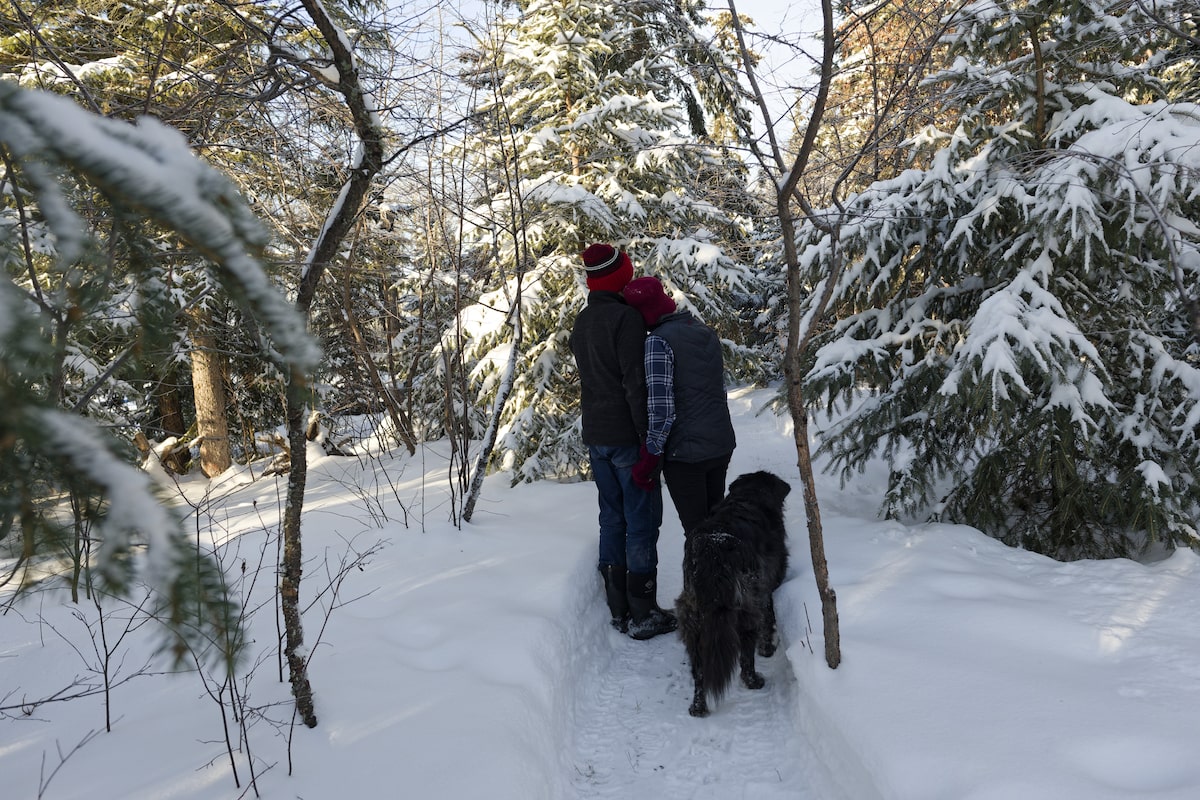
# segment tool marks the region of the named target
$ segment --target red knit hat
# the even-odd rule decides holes
[[[610,244],[598,243],[589,246],[581,255],[586,271],[586,279],[589,290],[619,292],[633,278],[633,265],[628,255]]]
[[[631,281],[624,288],[623,295],[628,303],[639,311],[648,327],[652,327],[658,324],[663,316],[675,312],[677,307],[673,299],[666,294],[662,284],[658,278],[650,276],[644,276]]]

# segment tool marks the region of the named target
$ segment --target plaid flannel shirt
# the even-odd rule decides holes
[[[673,378],[674,366],[674,356],[670,345],[660,336],[650,333],[645,340],[645,365],[647,392],[648,426],[646,445],[649,452],[655,455],[663,455],[671,427],[675,418],[675,404]]]

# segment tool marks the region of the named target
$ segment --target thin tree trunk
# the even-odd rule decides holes
[[[795,232],[787,196],[783,195],[780,202],[784,247],[788,264],[788,290],[789,328],[785,367],[788,407],[791,414],[809,536],[810,550],[815,580],[821,600],[826,663],[834,670],[841,662],[840,630],[835,591],[831,586],[824,544],[823,527],[816,489],[808,425],[808,414],[803,392],[802,360],[819,316],[814,314],[805,333],[801,334],[801,301],[799,263],[795,248]]]
[[[508,318],[513,334],[509,356],[488,427],[467,493],[462,519],[467,522],[471,521],[476,503],[480,494],[488,462],[493,451],[505,405],[514,383],[519,355],[523,345],[522,301],[523,295],[523,280],[528,252],[528,244],[525,238],[525,222],[523,196],[520,191],[520,164],[516,142],[511,142],[504,160],[505,182],[508,195],[508,227],[513,240],[514,266],[516,277]],[[502,108],[508,131],[513,129],[508,108],[505,103]],[[499,269],[500,278],[504,281],[503,269]],[[505,141],[503,133],[500,141]]]
[[[812,336],[824,313],[825,303],[821,302],[807,320],[802,319],[800,267],[796,244],[792,201],[797,201],[806,214],[811,209],[796,189],[814,148],[831,82],[835,43],[831,0],[822,0],[824,27],[824,49],[821,67],[821,82],[799,152],[789,168],[772,126],[773,122],[753,69],[754,61],[748,49],[734,0],[727,0],[743,63],[754,96],[763,114],[771,149],[770,160],[762,159],[763,167],[777,169],[776,204],[787,271],[788,299],[788,336],[784,367],[789,411],[792,418],[799,473],[801,478],[814,576],[821,600],[826,663],[832,670],[841,664],[840,629],[836,605],[836,594],[830,583],[808,431],[808,415],[803,393],[802,361]],[[836,276],[831,274],[822,300],[826,300]]]
[[[361,144],[361,150],[338,199],[310,253],[297,290],[296,307],[305,318],[309,318],[317,287],[359,214],[371,183],[383,165],[383,133],[359,79],[353,56],[347,45],[350,40],[329,15],[321,0],[301,0],[332,55],[338,78],[334,87],[345,100]],[[306,405],[310,397],[309,376],[293,371],[289,376],[285,405],[290,451],[288,487],[283,528],[283,559],[280,582],[281,609],[285,625],[285,655],[289,668],[289,677],[298,712],[307,727],[317,726],[313,693],[307,670],[308,660],[305,652],[299,596],[302,567],[301,519],[307,473],[306,448]]]
[[[308,676],[299,595],[303,564],[300,525],[307,476],[304,391],[305,377],[293,373],[289,382],[286,406],[288,440],[290,450],[289,471],[283,528],[283,550],[280,581],[280,599],[285,631],[284,653],[289,669],[289,678],[298,713],[306,726],[313,729],[317,724],[312,687]]]
[[[477,500],[481,492],[488,462],[494,449],[504,408],[513,386],[521,340],[520,303],[520,291],[514,299],[515,306],[511,313],[513,317],[514,340],[501,384],[497,391],[496,399],[488,428],[481,446],[467,494],[462,519],[469,523],[472,519]]]

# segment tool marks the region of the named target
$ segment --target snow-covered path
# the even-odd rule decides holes
[[[337,564],[342,554],[379,548],[361,570],[351,570],[324,631],[320,604],[313,609],[313,678],[321,724],[313,730],[286,727],[291,696],[269,661],[249,663],[243,682],[249,721],[234,757],[244,783],[235,787],[222,734],[222,716],[194,674],[148,675],[114,689],[114,730],[96,735],[106,712],[99,695],[0,718],[0,793],[5,798],[161,800],[223,800],[253,793],[245,783],[250,752],[263,798],[369,798],[402,796],[459,800],[782,800],[1194,800],[1200,796],[1200,672],[1200,556],[1185,551],[1151,564],[1122,561],[1060,563],[1003,545],[965,526],[875,520],[884,465],[840,488],[834,478],[820,484],[831,579],[838,592],[843,662],[835,671],[826,666],[801,502],[788,504],[792,570],[776,597],[784,646],[759,664],[768,686],[754,693],[735,684],[706,720],[688,716],[689,678],[683,647],[675,636],[638,644],[610,630],[596,566],[596,499],[590,484],[541,482],[511,486],[504,475],[490,477],[475,523],[460,528],[439,519],[447,508],[437,482],[448,469],[427,446],[420,465],[404,456],[386,464],[389,483],[372,483],[371,462],[323,457],[310,462],[311,502],[306,504],[306,599],[322,588],[322,564]],[[0,692],[13,702],[49,696],[93,668],[94,611],[55,600],[46,588],[0,617]],[[252,550],[269,539],[283,484],[257,480],[246,469],[218,483],[198,479],[185,484],[205,519]],[[767,393],[734,395],[739,443],[730,475],[765,467],[790,476],[795,452],[786,420],[757,413]],[[679,592],[682,540],[670,509],[660,539],[660,603],[669,604]],[[256,654],[271,654],[276,632],[268,579],[262,579],[249,629]],[[410,506],[381,527],[362,505],[392,484]],[[138,665],[161,641],[143,625],[118,655]]]
[[[736,678],[728,693],[713,705],[710,717],[696,720],[686,712],[693,693],[685,650],[677,636],[669,635],[639,643],[608,629],[594,642],[589,658],[579,663],[571,703],[570,782],[579,800],[644,797],[660,800],[784,800],[837,800],[838,796],[823,766],[796,724],[798,684],[783,647],[771,658],[758,660],[758,668],[768,682],[764,690],[748,691]],[[679,592],[678,565],[682,559],[681,537],[667,524],[660,547],[660,604],[668,606]]]
[[[612,658],[579,676],[574,707],[573,784],[580,799],[642,796],[672,800],[676,798],[830,800],[831,796],[816,790],[813,772],[820,766],[794,724],[796,681],[782,652],[760,666],[769,686],[755,693],[736,684],[707,719],[695,719],[686,714],[691,692],[687,663],[680,644],[666,637],[642,644],[613,635]]]

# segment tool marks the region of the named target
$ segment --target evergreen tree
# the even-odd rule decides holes
[[[701,133],[718,104],[731,102],[712,71],[724,69],[724,55],[706,44],[696,25],[702,3],[606,3],[593,0],[532,0],[520,4],[519,15],[499,22],[478,54],[476,78],[486,99],[479,108],[482,123],[465,145],[482,179],[475,192],[484,201],[467,220],[475,223],[472,240],[489,269],[478,304],[463,314],[463,328],[481,408],[489,408],[496,389],[511,387],[498,449],[517,480],[578,473],[587,459],[579,435],[578,394],[567,339],[575,316],[585,303],[587,291],[578,255],[590,242],[610,241],[630,252],[639,273],[660,276],[681,302],[734,341],[742,341],[738,307],[753,303],[761,292],[752,270],[731,256],[731,246],[744,241],[749,225],[714,188],[741,184],[742,165]],[[738,351],[730,363],[746,361]]]
[[[256,113],[274,93],[262,62],[266,58],[265,35],[272,3],[262,1],[235,9],[225,2],[183,5],[159,0],[133,5],[121,0],[79,0],[67,3],[13,2],[0,22],[0,70],[22,86],[64,94],[97,114],[129,120],[148,114],[183,132],[199,153],[247,186],[255,183],[281,191],[290,185],[297,196],[305,192],[289,180],[262,181],[263,165],[272,162],[262,151],[271,129]],[[122,426],[123,432],[144,431],[154,440],[186,433],[185,416],[198,418],[199,449],[206,472],[217,473],[230,465],[226,404],[193,410],[193,401],[223,400],[226,377],[239,391],[241,417],[263,423],[253,398],[265,398],[279,416],[278,389],[265,391],[261,363],[240,374],[258,375],[258,392],[246,391],[247,383],[228,373],[230,353],[261,361],[260,345],[236,308],[207,275],[197,254],[146,220],[117,220],[107,203],[78,203],[96,241],[112,254],[108,269],[88,275],[96,305],[74,325],[57,325],[53,333],[60,349],[72,353],[63,381],[64,402],[73,403],[95,375],[108,375],[106,384],[93,391],[88,413]],[[174,305],[174,314],[163,310],[151,328],[129,325],[129,268],[155,271],[160,295]],[[40,267],[53,259],[32,257],[27,268],[14,273],[23,289],[45,292],[44,314],[63,319],[69,310],[58,302],[70,292],[58,272]],[[266,188],[252,192],[259,200],[272,196]],[[220,341],[221,348],[201,347],[199,343]],[[113,362],[128,350],[137,356]]]
[[[119,0],[76,0],[54,4],[20,0],[0,9],[0,72],[24,86],[62,93],[95,112],[127,120],[150,114],[184,133],[196,153],[236,182],[274,235],[267,253],[275,281],[295,288],[298,269],[344,182],[355,144],[346,137],[347,111],[327,84],[328,59],[307,21],[278,0],[181,4],[160,0],[134,4]],[[112,224],[107,207],[98,205],[85,212],[96,238],[114,253],[111,271],[93,276],[95,297],[114,298],[113,321],[99,326],[100,312],[89,315],[87,330],[59,329],[79,371],[109,375],[109,385],[94,396],[90,411],[156,439],[185,433],[185,417],[217,420],[229,409],[231,420],[198,433],[241,432],[231,443],[233,457],[253,458],[257,433],[277,427],[282,416],[282,375],[262,365],[257,330],[206,275],[200,258],[189,249],[170,246],[171,236],[146,230],[145,220],[128,236]],[[355,266],[339,272],[339,287],[317,298],[312,325],[330,354],[316,387],[338,409],[347,397],[378,396],[377,389],[359,376],[365,368],[355,350],[343,300],[360,300],[370,291],[377,227],[363,225],[346,255]],[[177,313],[162,317],[154,330],[131,329],[121,308],[126,265],[135,257],[159,271],[163,294],[174,301]],[[363,51],[371,55],[359,63],[383,103],[394,100],[379,59],[393,57],[384,32],[365,20],[347,21]],[[354,1],[326,4],[338,18],[379,8],[378,4]],[[34,274],[48,287],[56,279],[53,272],[30,272],[22,265],[13,273],[27,290]],[[196,410],[192,399],[221,398],[221,380],[229,391],[228,405]],[[110,360],[136,343],[136,355],[108,374]],[[205,349],[206,360],[194,357],[201,342],[218,342],[221,347]],[[70,373],[63,389],[70,394],[81,381]],[[104,402],[111,395],[122,398],[120,405]]]
[[[190,545],[177,518],[157,501],[147,475],[133,466],[118,441],[82,414],[83,398],[64,408],[60,400],[61,360],[42,294],[22,292],[8,277],[0,283],[0,486],[0,543],[18,557],[18,585],[58,571],[67,539],[61,506],[66,493],[77,507],[75,541],[83,543],[76,557],[94,571],[96,587],[126,593],[136,577],[155,589],[159,615],[172,627],[175,655],[218,653],[232,661],[240,646],[236,605],[229,600],[219,566]],[[299,317],[268,281],[257,259],[267,235],[229,181],[194,158],[180,134],[149,119],[136,126],[92,116],[69,100],[0,81],[0,155],[6,168],[0,177],[24,221],[36,210],[39,222],[0,240],[0,257],[6,265],[30,264],[35,247],[54,263],[47,268],[65,276],[63,292],[74,299],[69,316],[82,318],[112,305],[76,289],[109,268],[109,259],[70,201],[83,185],[92,189],[88,204],[103,203],[122,224],[144,219],[204,256],[212,277],[271,338],[279,366],[309,370],[320,358]],[[130,262],[127,311],[131,327],[154,327],[175,312],[156,271],[137,258]],[[135,557],[145,545],[146,558]]]
[[[878,452],[892,465],[886,513],[918,513],[970,523],[1011,543],[1064,559],[1138,554],[1152,542],[1195,545],[1200,502],[1200,364],[1188,317],[1186,290],[1200,281],[1200,237],[1194,224],[1200,192],[1200,107],[1172,101],[1159,76],[1177,42],[1169,27],[1153,24],[1142,4],[995,2],[969,3],[947,26],[945,83],[956,126],[925,131],[914,144],[926,167],[875,184],[850,200],[850,221],[831,235],[807,229],[804,254],[815,288],[836,257],[848,262],[833,296],[839,320],[819,351],[806,379],[813,390],[846,400],[847,414],[831,428],[823,445],[847,478]]]

